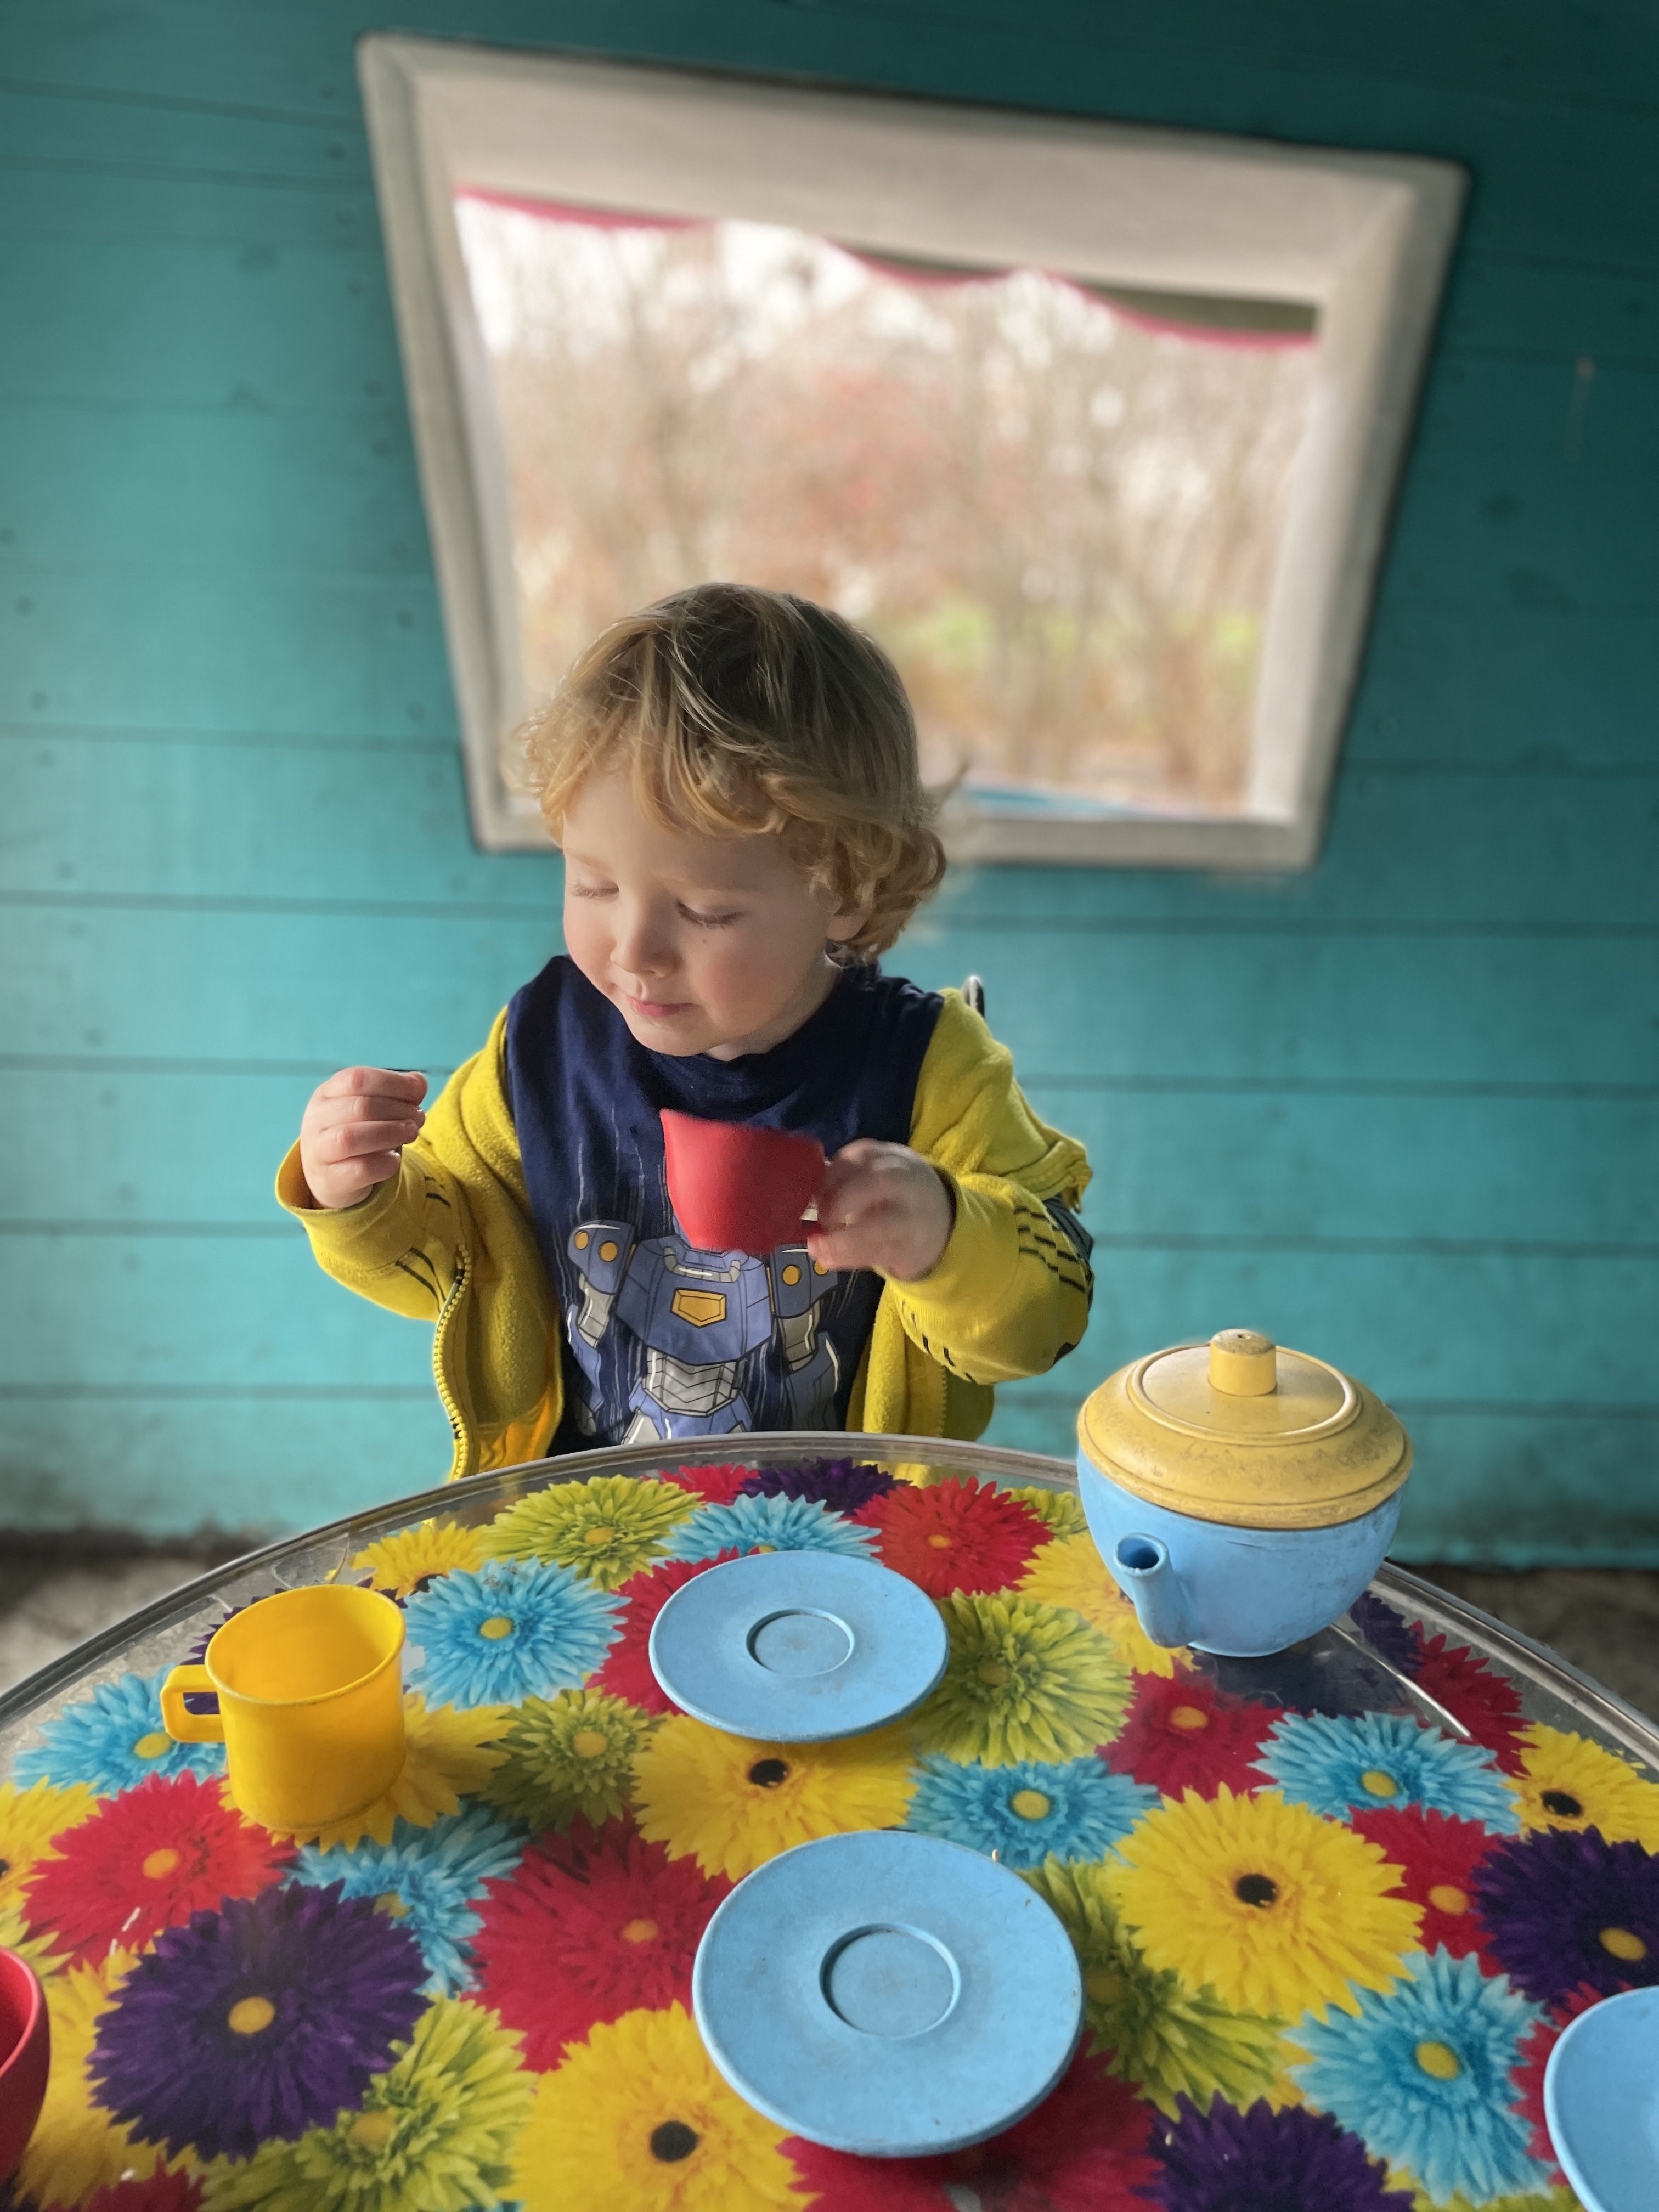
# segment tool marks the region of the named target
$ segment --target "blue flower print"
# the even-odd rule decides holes
[[[562,1689],[575,1688],[601,1663],[616,1635],[623,1601],[559,1565],[532,1559],[490,1560],[479,1569],[453,1571],[408,1601],[408,1639],[422,1656],[406,1669],[409,1684],[422,1692],[428,1705],[514,1704],[531,1695],[550,1696]]]
[[[874,1531],[848,1521],[817,1502],[781,1494],[769,1496],[740,1495],[729,1504],[704,1506],[676,1529],[668,1545],[668,1558],[689,1562],[714,1559],[722,1550],[825,1551],[848,1556],[866,1557],[874,1540]]]
[[[21,1750],[15,1759],[13,1778],[22,1788],[44,1779],[59,1787],[79,1781],[101,1795],[116,1795],[156,1774],[170,1778],[188,1771],[206,1779],[223,1772],[225,1755],[223,1745],[178,1743],[167,1735],[162,1722],[160,1693],[168,1668],[145,1677],[128,1674],[99,1686],[87,1699],[70,1705],[44,1726],[45,1743]]]
[[[936,1836],[999,1857],[1011,1869],[1037,1868],[1051,1855],[1062,1860],[1096,1861],[1160,1800],[1158,1790],[1113,1772],[1097,1757],[1087,1756],[1061,1764],[1023,1763],[994,1769],[933,1756],[921,1761],[921,1780],[905,1825],[913,1832]]]
[[[1355,1717],[1288,1716],[1278,1722],[1255,1764],[1277,1784],[1288,1801],[1303,1802],[1323,1816],[1344,1820],[1351,1811],[1418,1804],[1443,1814],[1482,1823],[1496,1832],[1515,1832],[1519,1826],[1517,1806],[1488,1751],[1458,1742],[1406,1715],[1370,1714]]]
[[[1407,1960],[1407,1977],[1385,1996],[1357,1989],[1358,2017],[1334,2009],[1324,2024],[1306,2020],[1291,2033],[1310,2057],[1289,2069],[1312,2106],[1328,2112],[1391,2166],[1404,2167],[1437,2203],[1459,2192],[1472,2203],[1546,2188],[1547,2170],[1528,2154],[1527,2122],[1510,2107],[1510,2079],[1522,2039],[1540,2016],[1540,2009],[1513,1991],[1506,1978],[1484,1976],[1475,1954],[1457,1958],[1438,1949]]]
[[[514,1873],[526,1840],[481,1806],[473,1805],[425,1830],[398,1819],[389,1844],[366,1840],[348,1851],[305,1845],[299,1852],[292,1880],[313,1888],[338,1884],[345,1898],[368,1898],[413,1934],[430,1974],[425,1991],[453,1996],[471,1986],[474,1972],[465,1948],[481,1923],[474,1907],[489,1880]]]

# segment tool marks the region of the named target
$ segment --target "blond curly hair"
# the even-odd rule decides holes
[[[937,803],[921,782],[914,716],[897,672],[880,646],[840,616],[794,595],[728,583],[706,583],[677,593],[611,626],[575,663],[550,702],[521,731],[528,781],[556,842],[575,791],[593,770],[626,767],[641,808],[665,826],[713,836],[781,835],[801,870],[842,909],[866,910],[867,920],[842,951],[865,962],[887,949],[941,880],[946,862],[936,827]]]

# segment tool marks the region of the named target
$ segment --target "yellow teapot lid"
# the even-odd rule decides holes
[[[1156,1505],[1208,1522],[1263,1528],[1322,1528],[1356,1518],[1383,1503],[1404,1483],[1411,1466],[1411,1442],[1394,1413],[1364,1386],[1328,1364],[1249,1330],[1227,1328],[1209,1340],[1154,1352],[1116,1371],[1089,1397],[1079,1418],[1079,1438],[1085,1457],[1118,1486]]]

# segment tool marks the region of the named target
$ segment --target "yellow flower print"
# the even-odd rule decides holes
[[[1578,1735],[1534,1723],[1522,1732],[1521,1773],[1510,1781],[1518,1797],[1522,1825],[1528,1831],[1553,1827],[1576,1830],[1595,1827],[1608,1842],[1635,1840],[1650,1852],[1659,1851],[1659,1786],[1644,1779],[1633,1765],[1613,1752]]]
[[[87,1818],[100,1801],[84,1784],[54,1785],[44,1780],[24,1790],[9,1784],[0,1787],[0,1914],[21,1906],[30,1876],[40,1863],[60,1856],[54,1839]]]
[[[916,1784],[902,1729],[891,1727],[860,1737],[814,1745],[767,1744],[723,1734],[684,1715],[663,1721],[635,1760],[633,1799],[641,1834],[666,1844],[672,1857],[694,1854],[705,1875],[724,1874],[734,1881],[786,1849],[822,1836],[900,1825]]]
[[[1226,2008],[1210,1987],[1191,1993],[1172,1971],[1153,1971],[1123,1929],[1111,1899],[1109,1869],[1096,1863],[1064,1863],[1051,1856],[1042,1868],[1023,1875],[1054,1909],[1073,1941],[1083,1973],[1086,2021],[1094,2048],[1104,2057],[1110,2073],[1136,2086],[1172,2120],[1179,2117],[1179,2100],[1186,2096],[1202,2112],[1218,2092],[1242,2109],[1273,2093],[1281,2058],[1278,2022]]]
[[[24,1917],[21,1905],[15,1902],[0,1905],[0,1947],[26,1960],[42,1980],[60,1971],[67,1961],[67,1954],[55,1952],[52,1947],[58,1938],[54,1929],[36,1934]]]
[[[512,2190],[530,2212],[802,2212],[793,2166],[779,2148],[786,2133],[745,2105],[714,2071],[690,2018],[678,2002],[661,2011],[635,2010],[594,2028],[586,2042],[573,2046],[557,2069],[538,2078],[535,2106],[518,2145],[518,2170]]]
[[[951,1642],[942,1682],[910,1723],[921,1749],[993,1768],[1025,1761],[1062,1762],[1087,1753],[1117,1735],[1131,1692],[1128,1671],[1116,1649],[1073,1611],[1042,1604],[1027,1596],[957,1593],[939,1603]]]
[[[609,1591],[664,1556],[668,1536],[680,1522],[699,1509],[702,1500],[672,1482],[619,1476],[595,1476],[586,1480],[556,1483],[514,1502],[483,1534],[487,1557],[534,1558],[559,1564]]]
[[[1484,2199],[1477,2209],[1465,2195],[1456,2192],[1439,2203],[1415,2187],[1411,2177],[1399,2169],[1389,2169],[1389,2186],[1411,2192],[1413,2212],[1583,2212],[1578,2198],[1564,2185],[1547,2185],[1535,2191]]]
[[[429,1520],[374,1542],[356,1554],[351,1563],[353,1569],[370,1573],[375,1589],[405,1597],[425,1578],[454,1571],[472,1571],[483,1565],[484,1531],[448,1521]]]
[[[1021,1593],[1048,1605],[1071,1608],[1111,1640],[1127,1664],[1135,1672],[1171,1678],[1184,1651],[1155,1645],[1142,1631],[1132,1604],[1119,1589],[1087,1534],[1054,1540],[1036,1553],[1018,1587]]]
[[[368,1836],[384,1845],[391,1843],[395,1822],[400,1817],[422,1828],[460,1810],[460,1798],[480,1791],[506,1754],[495,1745],[507,1724],[512,1708],[483,1705],[460,1711],[445,1705],[429,1710],[419,1692],[407,1692],[404,1698],[406,1750],[404,1765],[386,1794],[363,1810],[318,1829],[295,1832],[296,1841],[314,1843],[325,1850],[337,1845],[350,1850]]]
[[[46,2100],[19,2169],[20,2192],[41,2205],[78,2206],[96,2191],[125,2178],[145,2179],[165,2162],[173,2169],[198,2166],[191,2154],[167,2162],[160,2148],[133,2141],[129,2131],[94,2102],[86,2072],[100,2021],[135,1962],[133,1954],[116,1951],[95,1966],[70,1966],[46,1983],[52,2038],[51,2069]]]
[[[1224,2006],[1292,2021],[1310,2008],[1322,2020],[1330,2003],[1357,2012],[1350,1984],[1381,1991],[1400,1977],[1401,1956],[1417,1945],[1422,1908],[1389,1893],[1403,1878],[1377,1845],[1274,1792],[1237,1798],[1223,1784],[1212,1801],[1188,1793],[1149,1814],[1117,1846],[1121,1864],[1112,1869],[1110,1888],[1120,1914],[1152,1967],[1174,1971],[1191,1991],[1211,1984]]]

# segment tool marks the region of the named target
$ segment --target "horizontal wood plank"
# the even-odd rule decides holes
[[[0,1030],[9,1051],[300,1060],[331,1065],[454,1066],[481,1047],[495,1012],[560,945],[556,919],[431,921],[413,911],[389,930],[384,916],[219,915],[209,924],[196,912],[88,914],[15,913],[8,916],[9,962],[0,971]]]
[[[1438,333],[1437,355],[1443,361],[1498,355],[1565,363],[1573,368],[1584,358],[1598,371],[1611,363],[1651,368],[1659,360],[1659,270],[1632,270],[1595,264],[1595,240],[1587,237],[1572,258],[1557,260],[1521,249],[1504,253],[1473,250],[1459,256],[1449,280]]]
[[[359,112],[335,118],[293,114],[262,106],[136,98],[118,87],[94,96],[54,84],[11,77],[0,82],[0,139],[10,164],[75,168],[118,175],[125,168],[148,176],[186,179],[232,189],[242,182],[288,181],[322,192],[361,191],[369,178],[367,143]]]
[[[1419,1253],[1146,1250],[1101,1258],[1091,1324],[1078,1351],[1046,1383],[1079,1401],[1098,1378],[1151,1347],[1206,1336],[1223,1325],[1255,1327],[1281,1342],[1314,1349],[1401,1405],[1500,1405],[1511,1413],[1604,1406],[1611,1417],[1652,1404],[1649,1318],[1659,1291],[1659,1259],[1466,1256]],[[328,1280],[313,1265],[304,1235],[296,1227],[283,1237],[59,1235],[24,1229],[5,1238],[6,1266],[0,1278],[0,1386],[74,1395],[79,1389],[412,1388],[426,1375],[431,1334],[422,1324],[384,1313]],[[1571,1367],[1564,1371],[1559,1347],[1573,1346]]]
[[[384,895],[391,874],[421,903],[495,906],[506,912],[557,904],[561,881],[556,854],[480,854],[457,834],[463,806],[459,750],[441,748],[400,758],[380,749],[276,744],[245,747],[166,738],[113,744],[95,732],[27,732],[27,725],[0,732],[8,808],[0,842],[0,894],[194,896],[351,902]],[[1112,921],[1303,926],[1319,921],[1425,928],[1505,924],[1601,929],[1659,926],[1659,781],[1648,777],[1390,775],[1351,769],[1340,778],[1327,846],[1316,869],[1294,877],[1239,878],[1083,869],[957,867],[926,923],[948,932]]]
[[[1650,106],[1659,46],[1651,21],[1638,9],[1605,6],[1565,16],[1546,0],[1499,7],[1488,0],[1449,15],[1427,0],[1390,12],[1384,35],[1374,17],[1334,15],[1312,0],[1285,0],[1245,27],[1224,0],[1177,0],[1151,17],[1126,0],[1045,0],[1036,9],[1012,0],[884,0],[859,7],[842,0],[801,0],[802,24],[764,5],[727,3],[696,19],[694,46],[714,65],[746,50],[760,67],[768,51],[819,50],[823,65],[862,46],[878,62],[907,23],[949,30],[970,53],[976,40],[1000,58],[1006,41],[1055,40],[1073,58],[1072,76],[1049,72],[1050,97],[1064,100],[1080,59],[1101,52],[1128,69],[1165,59],[1200,87],[1231,66],[1279,68],[1312,101],[1328,83],[1427,88],[1461,106],[1476,99],[1623,109]],[[237,13],[235,38],[226,38],[216,0],[151,0],[114,14],[92,0],[62,0],[47,18],[21,20],[9,46],[15,73],[96,94],[229,105],[325,121],[350,110],[354,88],[346,64],[354,23],[329,0],[290,0],[276,25],[252,6]],[[688,52],[686,18],[662,0],[642,0],[621,21],[599,0],[550,6],[526,0],[411,0],[398,19],[411,29],[495,43],[546,44],[665,55]]]
[[[440,1483],[449,1471],[449,1431],[434,1390],[416,1383],[379,1392],[269,1390],[196,1393],[112,1389],[48,1397],[0,1393],[0,1527],[14,1531],[70,1531],[114,1527],[156,1540],[213,1529],[263,1538],[293,1534]]]
[[[0,386],[9,403],[64,410],[112,410],[118,434],[131,437],[134,412],[216,409],[264,415],[324,410],[403,421],[403,380],[386,290],[384,258],[376,227],[358,225],[361,235],[301,250],[261,237],[251,224],[231,240],[64,237],[61,226],[0,240],[0,282],[9,308],[0,329]],[[94,475],[104,457],[94,447],[85,465]],[[97,425],[82,422],[82,432],[96,440]]]
[[[1332,932],[1272,933],[1230,946],[1227,932],[981,930],[930,934],[919,926],[906,942],[902,967],[927,988],[957,983],[970,966],[985,976],[996,1030],[1028,1069],[1051,1063],[1060,1038],[1073,1075],[1234,1076],[1370,1080],[1553,1082],[1567,1068],[1581,1083],[1638,1084],[1659,1081],[1659,966],[1650,939],[1541,939],[1516,935],[1367,938],[1362,950]],[[476,1048],[495,1009],[558,947],[554,919],[433,915],[413,902],[407,914],[337,914],[18,908],[9,918],[10,960],[0,976],[0,1029],[15,1051],[233,1057],[453,1064]]]
[[[349,413],[314,411],[276,416],[262,412],[251,389],[248,404],[208,410],[158,409],[143,411],[16,404],[0,415],[0,467],[9,484],[9,507],[22,556],[48,570],[87,562],[100,574],[126,568],[188,577],[203,568],[208,547],[219,574],[240,577],[255,620],[264,579],[406,578],[410,594],[401,611],[428,630],[435,623],[425,529],[403,418],[371,404]],[[45,577],[34,588],[45,605],[52,594]]]
[[[1659,185],[1644,161],[1656,107],[1650,76],[1626,70],[1614,85],[1582,61],[1557,77],[1536,61],[1508,92],[1443,76],[1436,60],[1439,28],[1425,31],[1419,57],[1403,42],[1321,65],[1278,23],[1265,40],[1240,40],[1231,18],[1219,27],[1207,6],[1154,32],[1121,15],[1048,1],[1040,10],[959,7],[955,0],[884,0],[882,6],[764,8],[732,0],[690,28],[672,10],[641,7],[621,24],[613,12],[568,6],[554,22],[521,0],[475,1],[465,9],[465,30],[483,42],[566,45],[711,66],[810,75],[943,97],[1302,141],[1416,151],[1463,160],[1482,179],[1468,216],[1471,242],[1569,251],[1594,228],[1607,253],[1653,266]],[[150,175],[210,176],[230,185],[290,175],[323,190],[360,184],[368,166],[361,131],[307,110],[250,100],[136,100],[120,83],[76,98],[88,79],[85,63],[64,73],[61,43],[56,70],[43,62],[40,93],[12,92],[0,106],[0,126],[20,160],[116,164]],[[326,22],[293,27],[294,45],[319,59],[331,83],[349,66],[347,24],[336,13]],[[431,27],[454,34],[454,0]],[[168,24],[163,46],[177,52],[179,27]],[[1582,71],[1595,88],[1567,91]],[[1601,51],[1628,48],[1615,34]]]
[[[1455,775],[1474,767],[1496,774],[1577,769],[1659,775],[1651,720],[1643,702],[1659,693],[1659,624],[1641,610],[1527,605],[1524,587],[1498,604],[1451,610],[1395,597],[1376,608],[1345,747],[1346,765]]]
[[[187,178],[125,174],[118,180],[104,171],[41,162],[9,167],[0,196],[0,240],[30,246],[50,241],[78,256],[92,246],[118,245],[149,250],[194,245],[211,251],[261,246],[276,251],[357,256],[380,248],[378,216],[371,185],[323,193],[280,179],[228,191],[216,183]]]
[[[991,919],[935,937],[920,924],[906,945],[908,971],[931,988],[958,982],[970,969],[984,977],[995,1031],[1032,1070],[1062,1049],[1073,1075],[1232,1075],[1246,1070],[1263,1078],[1548,1081],[1568,1071],[1584,1082],[1650,1083],[1659,1079],[1659,966],[1651,941],[1376,935],[1359,945],[1329,931],[1249,936],[1241,929],[1162,933],[1156,928],[1024,933],[995,928]]]
[[[1026,1083],[1035,1109],[1087,1146],[1094,1171],[1082,1218],[1102,1243],[1101,1268],[1116,1270],[1158,1243],[1200,1252],[1253,1243],[1288,1255],[1305,1247],[1313,1265],[1334,1245],[1400,1254],[1474,1246],[1497,1257],[1659,1250],[1659,1090],[1650,1097],[1344,1095],[1164,1087],[1091,1091],[1040,1079]],[[37,1222],[76,1233],[187,1233],[193,1226],[284,1233],[270,1191],[276,1164],[296,1134],[305,1102],[331,1063],[264,1070],[258,1062],[138,1066],[86,1054],[58,1065],[0,1054],[0,1121],[29,1133],[29,1166],[0,1214],[0,1234]]]
[[[29,567],[17,526],[0,519],[0,723],[185,726],[381,736],[389,732],[455,734],[455,713],[430,572],[308,578],[252,576],[216,568],[208,539],[199,567],[190,572]]]

